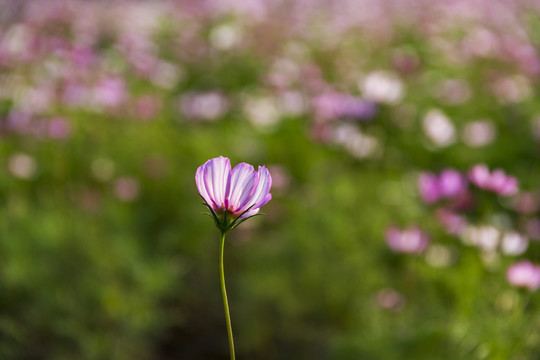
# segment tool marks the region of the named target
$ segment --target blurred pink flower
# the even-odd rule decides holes
[[[393,252],[416,254],[422,253],[426,248],[429,242],[428,236],[422,230],[417,227],[410,227],[403,230],[395,227],[390,227],[386,233],[386,240],[389,247]]]
[[[467,187],[467,182],[465,177],[461,173],[456,170],[448,168],[442,171],[438,176],[435,174],[427,172],[421,173],[418,179],[418,186],[421,197],[428,204],[434,203],[443,198],[454,198],[464,193]]]
[[[47,134],[50,138],[55,139],[64,139],[69,137],[71,133],[71,126],[69,122],[64,118],[60,117],[56,117],[49,120],[47,128]]]
[[[95,86],[93,90],[94,100],[100,105],[107,107],[114,107],[119,106],[123,102],[124,102],[127,96],[127,92],[125,82],[122,78],[116,77],[108,77],[103,79]]]
[[[377,305],[381,308],[389,310],[398,311],[402,309],[405,304],[405,300],[401,294],[397,291],[391,288],[384,288],[377,292],[375,299]]]
[[[538,193],[530,192],[521,192],[513,201],[512,205],[516,211],[525,214],[531,214],[537,212],[540,208],[540,201]]]
[[[75,66],[76,65],[77,69],[86,68],[90,67],[94,63],[95,63],[98,57],[92,48],[88,47],[76,47],[69,52],[69,57]]]
[[[529,238],[536,241],[540,240],[540,219],[536,218],[532,218],[525,221],[524,228],[525,226],[525,232]]]
[[[156,96],[152,95],[142,95],[136,99],[135,104],[135,109],[136,113],[135,115],[141,119],[148,120],[154,117],[158,114],[162,107],[162,102],[160,98]]]
[[[192,92],[183,94],[180,100],[180,104],[179,109],[183,115],[191,119],[208,121],[212,121],[224,115],[227,111],[229,107],[229,103],[226,97],[218,91],[210,91],[198,93]]]
[[[87,86],[83,84],[78,83],[74,81],[67,81],[64,85],[62,90],[61,99],[64,104],[71,107],[82,107],[87,105],[89,101],[89,96],[90,92]]]
[[[281,192],[285,192],[288,188],[290,184],[291,180],[291,176],[287,170],[284,166],[275,164],[268,166],[268,169],[272,175],[272,185],[276,191],[277,190]]]
[[[482,189],[494,192],[503,196],[509,196],[518,192],[518,183],[516,178],[508,175],[501,169],[495,169],[490,174],[489,168],[484,164],[477,164],[469,172],[469,178],[473,184]]]
[[[336,93],[330,92],[332,93],[325,93],[314,98],[313,104],[317,118],[321,120],[330,120],[344,117],[353,119],[366,120],[371,119],[376,114],[377,108],[374,103],[352,95]]]
[[[121,200],[125,202],[129,202],[133,201],[138,197],[140,190],[139,182],[135,178],[129,177],[123,177],[118,179],[115,183],[114,190],[117,197]]]
[[[447,233],[454,235],[458,235],[462,233],[467,226],[467,222],[465,218],[456,214],[448,209],[441,208],[436,211],[436,216],[438,220],[442,225],[445,229]]]
[[[463,175],[459,172],[453,169],[445,169],[440,173],[439,178],[439,188],[440,192],[443,197],[453,197],[458,195],[464,191],[466,186],[466,180]]]
[[[418,182],[418,186],[420,194],[422,198],[425,202],[429,204],[437,202],[441,196],[439,189],[437,176],[432,173],[426,173],[428,172],[419,174]]]
[[[507,279],[510,284],[517,287],[523,287],[533,291],[540,287],[540,266],[534,264],[529,261],[522,261],[517,263],[516,263],[509,267],[506,274]]]

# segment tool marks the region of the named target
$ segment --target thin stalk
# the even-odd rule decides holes
[[[229,308],[226,290],[224,272],[224,263],[223,259],[225,238],[225,232],[221,232],[220,255],[220,273],[221,287],[224,305],[225,315],[226,319],[228,336],[230,353],[231,360],[235,360],[234,342],[233,338],[231,322],[230,317]]]

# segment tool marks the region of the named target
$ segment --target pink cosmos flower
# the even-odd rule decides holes
[[[453,169],[445,169],[440,173],[439,178],[439,188],[442,196],[447,197],[453,197],[458,195],[463,192],[466,186],[466,181],[461,173]]]
[[[462,233],[465,229],[467,225],[467,222],[465,218],[453,212],[452,210],[444,208],[436,209],[436,215],[437,219],[442,225],[445,229],[447,233],[454,235],[458,235]]]
[[[508,175],[501,169],[495,169],[490,174],[489,168],[484,164],[477,164],[469,171],[469,177],[472,183],[478,187],[486,190],[491,191],[503,196],[509,196],[518,192],[518,183],[516,178]]]
[[[440,172],[439,176],[430,172],[421,173],[418,179],[418,186],[420,194],[425,203],[431,204],[436,202],[443,198],[454,198],[464,193],[467,187],[467,182],[464,176],[456,170],[449,168]]]
[[[271,200],[272,196],[269,192],[272,184],[272,179],[270,173],[264,166],[260,166],[256,172],[251,165],[244,163],[237,164],[231,171],[230,159],[221,156],[209,160],[197,169],[195,177],[198,190],[216,223],[217,227],[223,232],[233,229],[246,219],[257,214],[260,208]]]
[[[313,101],[313,105],[315,109],[317,117],[321,120],[330,120],[340,118],[347,118],[363,120],[368,120],[374,117],[377,111],[377,107],[374,103],[352,95],[330,92],[318,96]]]
[[[439,189],[437,176],[431,173],[420,173],[418,180],[418,186],[420,194],[425,203],[431,204],[436,202],[440,199],[441,195]]]
[[[412,227],[401,230],[395,227],[390,227],[386,233],[386,240],[389,247],[393,252],[416,254],[422,253],[426,248],[429,242],[428,236],[417,227]]]
[[[127,93],[125,81],[119,77],[111,77],[113,76],[102,79],[94,88],[93,91],[94,98],[96,102],[100,105],[107,107],[115,107],[120,105],[127,97],[128,93]]]
[[[532,291],[540,288],[540,266],[534,264],[528,261],[521,261],[510,266],[507,271],[506,276],[509,283],[514,286],[527,288]]]

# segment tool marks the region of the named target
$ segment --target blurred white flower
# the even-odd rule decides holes
[[[182,78],[182,69],[178,66],[165,61],[159,61],[153,72],[151,76],[151,80],[153,84],[164,89],[169,90],[173,88]]]
[[[532,95],[532,91],[530,81],[525,76],[521,75],[515,75],[498,79],[493,85],[492,90],[494,94],[500,102],[505,103],[518,103],[528,98]]]
[[[208,91],[210,92],[194,93],[187,93],[181,96],[180,103],[180,112],[187,117],[192,119],[210,121],[215,120],[225,114],[229,106],[228,101],[223,94],[217,91]]]
[[[496,130],[492,122],[485,120],[480,120],[467,123],[463,130],[463,140],[468,146],[473,147],[480,147],[485,146],[491,143],[495,138],[496,134]]]
[[[448,117],[438,109],[430,109],[423,119],[423,128],[426,135],[433,143],[440,147],[445,147],[450,145],[455,142],[456,136],[456,131],[454,125]]]
[[[391,104],[395,104],[399,102],[404,95],[405,90],[402,81],[394,74],[380,70],[369,73],[359,84],[360,89],[365,99],[370,101]]]
[[[214,28],[210,33],[210,42],[213,47],[219,50],[228,50],[232,48],[238,44],[242,41],[242,33],[238,26],[235,26],[231,24],[223,24]]]
[[[43,86],[44,87],[30,87],[26,88],[16,96],[14,98],[17,108],[28,112],[35,113],[41,113],[49,110],[54,103],[55,99],[55,94],[52,88]]]
[[[121,9],[121,16],[115,17],[120,29],[126,29],[132,32],[146,34],[150,34],[158,30],[161,25],[162,20],[165,14],[170,11],[165,2],[141,2],[130,5],[129,3],[123,5]]]
[[[31,40],[35,35],[32,29],[29,25],[19,23],[10,27],[3,35],[3,40],[0,44],[0,52],[4,52],[16,58],[21,58],[26,56],[31,46]]]
[[[473,28],[468,31],[467,34],[462,43],[464,52],[471,55],[482,57],[490,57],[496,54],[497,49],[500,41],[492,32],[482,27]]]
[[[270,130],[280,121],[281,113],[279,110],[279,106],[273,97],[247,97],[244,103],[244,112],[253,125],[260,130]]]
[[[440,83],[435,90],[437,97],[444,103],[453,105],[462,104],[469,100],[471,96],[472,92],[469,85],[465,80],[459,79],[447,79]]]
[[[334,142],[341,145],[352,155],[358,158],[366,158],[374,155],[380,147],[378,139],[372,136],[364,134],[354,126],[347,124],[338,126],[334,129],[331,137]]]
[[[274,61],[271,66],[268,76],[269,81],[275,86],[279,88],[284,88],[289,87],[292,83],[298,79],[300,72],[300,68],[297,63],[287,58],[279,58]]]
[[[37,164],[35,159],[27,154],[21,153],[11,155],[8,159],[8,168],[13,176],[22,179],[29,179],[33,177],[36,172],[37,168]]]
[[[279,99],[280,107],[284,114],[291,115],[300,115],[306,112],[306,102],[304,96],[299,92],[290,90],[292,91],[286,91],[280,94]]]
[[[462,239],[466,244],[478,247],[480,249],[485,252],[494,252],[499,244],[500,238],[500,231],[493,226],[489,225],[485,225],[481,226],[468,226],[465,230]]]
[[[508,232],[503,235],[501,248],[503,253],[507,255],[519,255],[523,253],[527,250],[529,242],[527,238],[523,235],[517,232],[513,231],[514,232]]]

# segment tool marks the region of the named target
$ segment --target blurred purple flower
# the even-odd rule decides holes
[[[87,68],[97,61],[97,56],[93,49],[88,47],[76,47],[70,51],[69,56],[72,62],[79,68]]]
[[[121,177],[115,182],[114,186],[114,190],[115,194],[121,201],[128,202],[134,201],[138,197],[140,190],[139,182],[135,178],[129,177]]]
[[[418,186],[420,194],[424,202],[431,204],[436,202],[440,199],[441,195],[439,189],[437,176],[431,173],[421,173],[418,179]]]
[[[391,288],[384,288],[377,292],[375,298],[376,304],[381,308],[389,310],[398,311],[402,309],[405,304],[405,300],[403,296],[397,291]]]
[[[64,85],[62,90],[61,99],[64,104],[71,107],[82,107],[88,104],[89,90],[86,85],[79,83],[75,81],[67,81]]]
[[[134,107],[136,113],[135,115],[141,119],[148,120],[154,117],[158,114],[162,107],[162,102],[160,98],[156,96],[152,95],[143,95],[137,98],[135,102]]]
[[[540,287],[540,266],[534,264],[529,261],[522,261],[517,263],[516,263],[509,267],[506,274],[507,279],[510,284],[517,287],[523,287],[533,291]]]
[[[445,169],[440,173],[439,178],[439,187],[442,197],[453,197],[458,195],[463,192],[466,186],[466,181],[463,175],[457,171],[453,169]]]
[[[347,118],[365,120],[371,119],[375,116],[377,109],[376,105],[372,102],[348,94],[332,93],[334,92],[320,95],[313,100],[313,104],[317,117],[322,120],[328,120],[340,118]]]
[[[60,117],[56,117],[49,120],[47,128],[47,134],[50,138],[55,139],[64,139],[69,137],[71,133],[71,127],[69,122],[64,118]]]
[[[231,170],[230,159],[221,156],[209,160],[197,169],[195,177],[198,190],[212,214],[218,228],[223,232],[233,229],[244,220],[257,214],[260,208],[268,202],[272,197],[270,190],[272,183],[272,178],[269,171],[263,166],[256,171],[250,164],[240,163]]]
[[[434,203],[443,198],[454,198],[464,193],[467,186],[467,182],[464,176],[459,172],[453,169],[445,169],[438,176],[435,174],[427,172],[421,173],[418,179],[418,186],[421,197],[428,204]]]
[[[530,192],[520,192],[513,201],[512,205],[517,212],[524,214],[532,214],[536,212],[540,209],[540,199],[538,193]]]
[[[212,121],[222,116],[227,112],[229,105],[227,98],[218,91],[210,91],[208,92],[196,93],[192,92],[183,94],[180,100],[180,105],[179,109],[187,118],[208,121]]]
[[[461,216],[456,214],[450,210],[442,208],[436,211],[436,216],[438,220],[442,225],[445,229],[447,233],[454,235],[458,235],[462,233],[466,227],[467,223],[466,219]]]
[[[410,227],[403,230],[395,227],[390,227],[386,233],[386,240],[389,247],[392,251],[400,253],[418,254],[423,252],[426,248],[429,242],[428,236],[422,230],[417,227]]]
[[[534,219],[530,219],[526,220],[525,225],[525,231],[528,237],[529,237],[534,240],[540,240],[540,219],[536,218],[532,218]]]
[[[125,82],[122,78],[116,77],[109,77],[101,80],[93,90],[94,98],[96,102],[100,105],[107,107],[115,107],[119,105],[126,99],[127,95],[126,87]]]
[[[509,196],[518,192],[518,183],[516,178],[508,175],[501,169],[496,169],[490,173],[489,168],[484,164],[477,164],[469,171],[469,177],[472,183],[478,187],[485,190],[491,191],[503,196]]]

